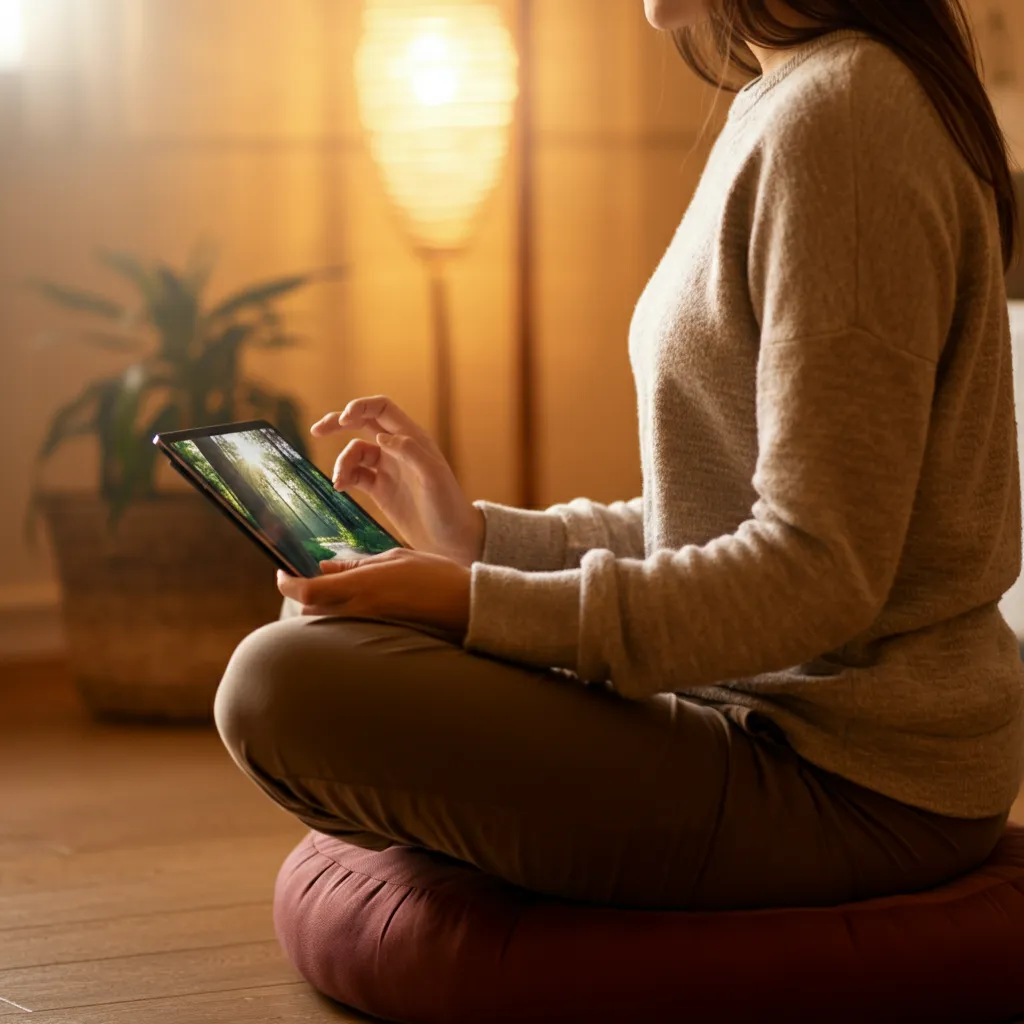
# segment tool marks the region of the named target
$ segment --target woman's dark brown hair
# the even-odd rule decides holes
[[[760,67],[746,43],[767,48],[789,48],[841,29],[859,29],[890,47],[915,73],[955,141],[974,171],[995,190],[1005,266],[1009,269],[1018,250],[1020,230],[1009,149],[980,76],[978,54],[973,32],[960,0],[786,0],[786,5],[795,13],[814,23],[814,27],[793,27],[773,16],[771,0],[709,0],[709,17],[701,27],[676,33],[676,43],[685,60],[703,79],[718,87],[735,90],[725,77],[731,69],[747,79],[760,73]]]

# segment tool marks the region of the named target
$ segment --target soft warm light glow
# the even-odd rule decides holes
[[[455,64],[448,40],[442,33],[428,33],[414,40],[409,46],[407,55],[408,75],[413,92],[418,102],[425,106],[435,106],[454,102],[458,96],[461,76],[459,67]],[[443,31],[443,23],[439,28]]]
[[[468,240],[477,211],[496,186],[508,152],[509,134],[517,91],[517,60],[513,41],[496,7],[488,3],[423,0],[366,0],[363,38],[356,60],[356,79],[362,118],[388,193],[405,216],[416,244],[432,250],[457,250]]]
[[[240,458],[247,464],[254,467],[262,467],[267,455],[267,448],[247,432],[240,432],[231,436],[231,442],[236,449]]]
[[[12,70],[21,66],[24,55],[24,36],[22,0],[0,0],[0,71]]]

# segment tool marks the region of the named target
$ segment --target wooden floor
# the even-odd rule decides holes
[[[165,729],[94,724],[84,713],[59,666],[0,666],[0,1020],[27,1018],[35,1024],[269,1024],[273,1022],[360,1022],[371,1019],[323,1000],[302,983],[280,953],[272,931],[270,897],[277,867],[305,830],[258,791],[233,765],[212,728]]]
[[[84,714],[63,672],[56,666],[0,667],[0,1018],[21,1018],[31,1011],[33,1024],[252,1024],[369,1021],[314,995],[286,963],[273,938],[269,897],[277,867],[305,830],[263,796],[232,764],[212,729],[163,729],[95,724]],[[1015,818],[1024,824],[1024,798],[1015,808]]]

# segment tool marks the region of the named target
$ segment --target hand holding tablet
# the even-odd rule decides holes
[[[158,435],[153,439],[178,471],[266,552],[279,565],[278,586],[283,595],[299,602],[305,615],[338,615],[387,619],[438,629],[444,637],[458,644],[469,626],[470,574],[468,567],[442,555],[407,549],[348,495],[335,489],[335,485],[264,420],[241,423]]]
[[[481,556],[484,533],[483,514],[467,501],[451,469],[430,436],[383,395],[352,401],[342,412],[329,413],[313,426],[312,434],[323,437],[342,430],[358,430],[368,436],[351,441],[336,461],[333,482],[299,453],[267,421],[253,421],[156,435],[154,441],[175,469],[255,542],[282,570],[277,581],[282,594],[300,603],[306,615],[341,615],[389,619],[437,629],[457,643],[468,629],[471,581],[469,566]],[[405,547],[344,491],[351,485],[371,495],[412,546]]]
[[[323,575],[311,579],[294,577],[278,571],[278,588],[283,595],[297,602],[306,616],[340,616],[392,620],[440,630],[443,638],[455,643],[461,643],[467,631],[470,617],[471,573],[469,569],[445,557],[404,548],[398,548],[370,558],[322,563]]]

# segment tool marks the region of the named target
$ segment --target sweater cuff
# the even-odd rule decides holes
[[[483,512],[485,520],[484,548],[480,561],[492,565],[506,566],[525,571],[548,571],[562,569],[565,563],[566,542],[564,521],[555,513],[520,509],[481,500],[472,504]]]
[[[575,670],[578,656],[579,614],[582,575],[580,570],[523,573],[509,568],[476,562],[472,565],[470,620],[464,643],[466,649],[545,668],[555,667]]]

